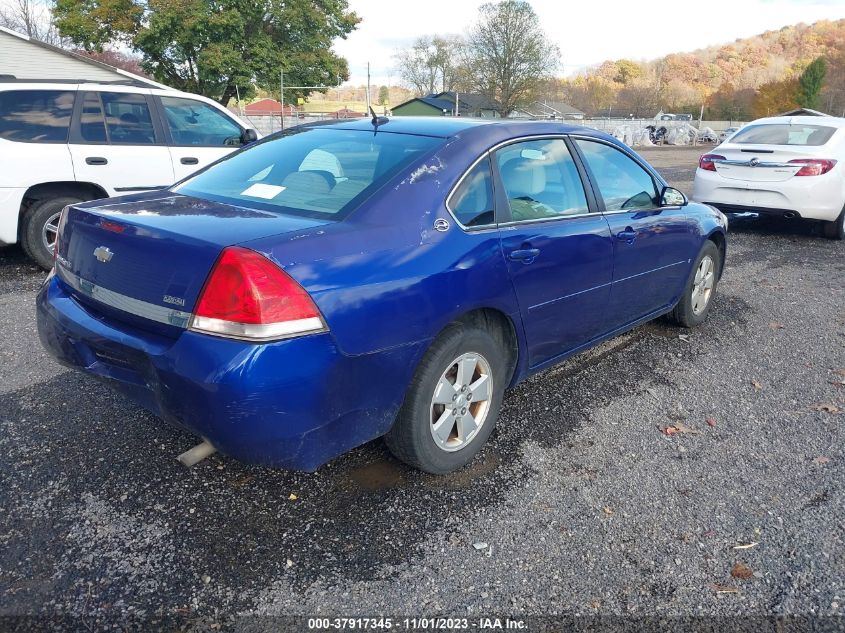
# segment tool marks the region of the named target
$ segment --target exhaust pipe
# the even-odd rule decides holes
[[[191,467],[208,457],[216,452],[216,449],[208,441],[204,441],[181,454],[177,457],[178,461],[187,467]]]
[[[793,219],[798,215],[794,212],[790,211],[787,211],[783,213],[783,217],[786,219]]]

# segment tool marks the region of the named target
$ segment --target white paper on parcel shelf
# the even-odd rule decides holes
[[[272,185],[260,183],[255,183],[240,193],[242,195],[265,199],[272,199],[287,188],[283,186]]]

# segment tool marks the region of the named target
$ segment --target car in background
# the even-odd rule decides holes
[[[741,127],[729,127],[719,133],[718,138],[719,142],[723,142],[729,138],[738,131]]]
[[[724,212],[752,212],[788,218],[799,218],[823,221],[823,233],[832,239],[845,240],[845,119],[832,117],[797,116],[764,118],[747,124],[725,142],[700,158],[693,185],[693,199],[716,207]]]
[[[468,464],[494,429],[506,388],[578,352],[663,314],[686,328],[702,323],[708,314],[725,259],[726,216],[705,205],[691,204],[633,151],[605,133],[558,123],[413,117],[376,118],[299,127],[261,140],[164,191],[69,205],[60,220],[55,269],[37,297],[37,325],[43,345],[64,364],[99,377],[156,414],[202,438],[200,454],[214,449],[248,462],[308,470],[383,434],[396,457],[430,473],[447,473]]]
[[[2,79],[0,87],[0,245],[20,242],[29,256],[43,268],[50,269],[59,215],[64,205],[134,192],[162,189],[257,138],[257,133],[215,101],[193,94],[126,82],[90,83]]]

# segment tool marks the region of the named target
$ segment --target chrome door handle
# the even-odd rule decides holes
[[[634,229],[630,227],[626,227],[624,231],[619,231],[616,235],[617,239],[625,241],[629,244],[633,243],[636,238],[637,233]]]
[[[520,261],[525,264],[530,264],[536,259],[540,252],[540,250],[535,248],[528,248],[526,249],[521,249],[515,250],[509,253],[509,259],[513,261]]]

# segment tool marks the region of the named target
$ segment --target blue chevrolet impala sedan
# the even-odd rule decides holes
[[[62,363],[98,377],[161,418],[196,435],[202,446],[247,462],[311,471],[338,455],[382,435],[397,458],[431,473],[448,473],[472,461],[494,429],[506,389],[538,371],[662,314],[686,328],[706,319],[725,260],[727,221],[717,209],[689,202],[633,151],[601,132],[552,122],[479,121],[456,118],[372,119],[299,127],[253,144],[165,190],[71,205],[62,213],[54,268],[37,298],[38,329],[44,346]]]

